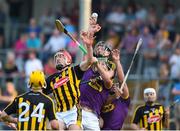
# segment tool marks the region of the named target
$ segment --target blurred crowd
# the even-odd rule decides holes
[[[174,4],[165,2],[161,5],[163,6],[160,17],[158,14],[157,9],[157,5],[150,5],[146,9],[141,3],[130,2],[125,6],[118,4],[111,4],[107,2],[101,2],[97,11],[99,15],[98,20],[102,27],[101,32],[97,34],[97,40],[104,40],[113,48],[118,48],[121,52],[121,57],[125,73],[133,55],[136,44],[139,38],[143,38],[143,44],[140,50],[138,57],[143,56],[141,74],[144,78],[159,79],[159,92],[158,99],[163,102],[165,106],[169,106],[169,101],[172,94],[175,96],[174,99],[180,99],[180,33],[176,30],[177,23],[180,18],[180,11],[176,8]],[[4,29],[2,25],[6,22],[5,19],[8,15],[4,9],[0,8],[0,51],[7,50],[4,55],[0,53],[0,101],[10,102],[11,98],[18,94],[16,90],[26,85],[26,79],[33,70],[38,69],[43,70],[47,76],[56,72],[53,61],[53,54],[57,51],[63,48],[67,49],[71,54],[73,58],[73,62],[75,63],[77,58],[77,53],[79,50],[74,42],[65,35],[57,30],[54,23],[55,19],[60,19],[63,23],[68,31],[77,39],[79,34],[78,28],[79,10],[78,3],[72,9],[73,13],[70,11],[61,12],[60,10],[56,10],[45,8],[42,14],[38,20],[33,17],[29,19],[29,23],[25,23],[28,25],[22,30],[18,30],[18,34],[16,39],[10,38],[11,42],[8,47],[4,45],[5,40]],[[133,71],[138,68],[137,66],[138,60],[137,60],[131,73],[137,73]],[[10,96],[8,99],[5,97]],[[0,6],[4,6],[1,3]]]

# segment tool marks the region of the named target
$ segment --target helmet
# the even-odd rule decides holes
[[[95,45],[94,50],[94,56],[99,57],[108,57],[110,55],[111,49],[110,45],[107,43],[103,41],[100,41]]]
[[[56,69],[60,70],[69,65],[72,64],[72,58],[70,54],[68,53],[70,52],[65,51],[67,50],[62,49],[61,50],[57,52],[54,56],[54,60],[56,67]]]
[[[46,84],[45,77],[44,73],[41,71],[37,71],[39,70],[35,71],[32,71],[29,78],[29,82],[28,85],[34,89],[39,89],[39,87],[41,87],[46,88]]]
[[[148,88],[144,89],[144,98],[145,102],[154,102],[156,99],[156,92],[154,88]]]

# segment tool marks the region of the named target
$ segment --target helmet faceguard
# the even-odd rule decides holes
[[[41,71],[32,71],[29,78],[29,84],[28,82],[29,87],[33,89],[38,90],[42,88],[46,88],[46,82],[44,73]]]
[[[111,52],[111,48],[108,44],[103,41],[101,41],[97,43],[94,48],[94,56],[97,57],[109,57],[109,56]]]
[[[72,59],[71,55],[65,50],[63,49],[59,51],[54,55],[54,62],[56,66],[57,71],[58,70],[61,70],[72,63]]]
[[[146,88],[144,91],[144,98],[145,102],[147,102],[152,103],[156,101],[156,92],[154,88]]]

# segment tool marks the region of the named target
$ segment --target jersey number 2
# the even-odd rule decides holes
[[[33,117],[37,117],[38,118],[38,122],[41,122],[41,119],[44,118],[43,112],[44,104],[43,103],[39,103],[33,111],[30,116]],[[29,121],[29,114],[26,118],[24,115],[28,112],[30,107],[26,102],[22,102],[19,106],[19,108],[25,107],[25,110],[23,111],[22,112],[19,116],[19,120],[20,122]],[[39,109],[39,113],[38,111]]]

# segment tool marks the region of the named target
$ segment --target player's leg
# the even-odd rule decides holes
[[[70,126],[69,124],[68,130],[82,130],[82,129],[79,125],[75,124],[71,124]]]
[[[63,116],[61,112],[57,112],[56,115],[58,119],[59,126],[59,130],[64,130],[65,128],[65,124],[63,120]]]
[[[81,130],[82,128],[81,129],[82,114],[81,109],[76,107],[75,105],[71,110],[67,111],[65,116],[64,119],[66,126],[69,130]]]
[[[64,122],[59,120],[58,123],[59,121],[59,130],[64,130],[65,128],[65,123]]]
[[[82,111],[82,125],[84,130],[100,130],[99,120],[96,114],[92,112],[84,110],[83,108]]]

